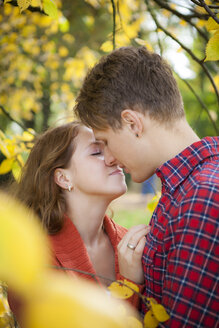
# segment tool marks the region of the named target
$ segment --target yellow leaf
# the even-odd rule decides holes
[[[114,328],[127,328],[125,321],[125,317],[121,314],[117,302],[110,298],[101,290],[92,284],[92,285],[84,280],[74,280],[61,273],[50,273],[41,286],[39,286],[40,291],[39,294],[32,298],[27,307],[24,328],[61,328],[59,327],[70,328],[74,327],[81,328],[89,327]]]
[[[62,15],[59,19],[59,28],[62,33],[67,33],[65,32],[69,31],[69,29],[70,25],[68,20],[63,16]]]
[[[143,327],[141,322],[136,318],[134,317],[129,317],[131,316],[127,317],[126,316],[126,320],[127,328],[141,328]]]
[[[1,293],[0,296],[0,317],[5,314],[5,313],[9,311],[9,308],[7,300],[5,296]]]
[[[199,6],[195,6],[196,13],[197,12],[201,14],[206,14],[206,11],[204,7]]]
[[[17,0],[18,8],[19,6],[20,12],[21,12],[28,8],[30,5],[31,4],[31,0]]]
[[[150,309],[145,315],[144,318],[144,328],[156,328],[158,326],[159,322],[155,317]]]
[[[5,174],[11,171],[14,160],[13,158],[10,158],[3,160],[0,165],[0,174]]]
[[[218,31],[214,33],[214,34],[210,39],[207,44],[206,49],[206,57],[205,61],[215,61],[219,60],[219,31]]]
[[[163,8],[162,13],[165,17],[169,18],[172,14],[169,10],[164,9]]]
[[[161,194],[159,193],[157,193],[152,199],[151,201],[147,203],[147,205],[146,209],[148,209],[152,214],[155,209],[159,201]]]
[[[22,135],[23,136],[17,136],[18,141],[19,140],[26,141],[32,141],[34,138],[33,131],[30,131],[33,133],[31,133],[28,131],[24,131]]]
[[[218,89],[219,89],[219,75],[216,75],[213,79],[215,84]],[[211,83],[208,88],[209,91],[213,93],[216,91],[214,89]],[[212,115],[216,116],[214,115],[217,113],[213,112],[216,113]],[[217,121],[217,118],[216,119]]]
[[[149,51],[153,51],[153,49],[150,43],[144,40],[139,38],[136,38],[134,39],[137,44],[138,42],[138,44],[146,47]]]
[[[206,27],[208,31],[213,30],[215,30],[219,29],[219,25],[211,16],[206,23]],[[218,13],[217,18],[219,18],[219,14]]]
[[[83,18],[85,23],[89,28],[94,25],[94,23],[95,21],[93,16],[86,16]]]
[[[12,173],[16,181],[19,181],[21,176],[21,172],[22,174],[20,163],[19,165],[18,161],[14,161],[12,167]]]
[[[68,43],[70,43],[70,44],[74,42],[75,40],[75,39],[71,34],[67,33],[68,34],[64,34],[62,38],[62,39]]]
[[[58,52],[61,58],[62,57],[66,57],[68,54],[69,53],[67,48],[63,46],[61,46],[58,51]]]
[[[219,74],[214,77],[214,81],[218,89],[219,89]]]
[[[177,7],[176,4],[170,4],[170,8],[174,9],[174,11]]]
[[[14,327],[14,321],[12,317],[12,316],[7,313],[5,313],[4,316],[0,317],[0,328],[9,328]]]
[[[34,7],[40,7],[41,11],[43,7],[42,6],[42,1],[40,0],[31,0],[31,6]]]
[[[123,280],[125,281],[123,281],[125,285],[129,287],[134,290],[134,291],[139,292],[139,287],[134,283],[125,279]]]
[[[184,20],[180,20],[179,24],[183,26],[186,26],[187,24],[188,23]]]
[[[206,25],[206,20],[202,20],[200,19],[196,24],[197,27],[202,27]]]
[[[117,298],[124,299],[130,298],[133,294],[134,292],[129,288],[131,288],[138,292],[139,290],[138,286],[133,283],[130,282],[126,280],[122,281],[119,280],[112,283],[111,284],[108,288],[113,296]],[[124,283],[125,285],[122,284]]]
[[[13,141],[9,139],[5,138],[1,144],[0,145],[0,149],[2,153],[3,153],[5,157],[12,157],[16,154],[15,149],[15,145]]]
[[[85,0],[85,1],[95,8],[98,8],[99,6],[99,1],[97,0]]]
[[[163,306],[160,304],[155,304],[151,302],[151,309],[156,318],[159,322],[163,322],[167,321],[170,317]]]
[[[183,48],[181,46],[179,49],[178,47],[177,53],[179,53],[183,51]]]
[[[3,140],[5,137],[5,135],[1,129],[0,131],[0,136]],[[0,110],[1,110],[1,109],[0,108]]]
[[[0,192],[0,219],[0,271],[1,279],[5,281],[13,289],[27,297],[30,297],[33,290],[38,287],[43,275],[43,271],[48,265],[49,261],[48,248],[49,250],[47,239],[36,217],[27,209],[18,202],[2,192]]]
[[[48,14],[51,18],[56,19],[58,18],[58,12],[57,7],[54,1],[52,0],[43,0],[43,8],[46,14]]]
[[[108,41],[104,42],[101,46],[100,49],[105,52],[109,52],[113,50],[113,46],[112,41]]]
[[[19,162],[21,166],[24,166],[24,162],[23,158],[21,154],[18,154],[17,157],[18,164]]]

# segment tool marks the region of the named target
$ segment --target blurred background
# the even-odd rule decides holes
[[[58,0],[48,0],[16,1],[0,0],[0,187],[4,189],[10,179],[17,179],[28,155],[35,135],[54,125],[74,119],[72,112],[76,96],[86,73],[98,60],[101,56],[120,46],[134,45],[135,46],[144,45],[150,50],[157,52],[167,60],[171,65],[183,96],[187,119],[199,137],[218,135],[219,126],[218,103],[219,68],[218,63],[219,56],[218,19],[219,6],[217,1],[212,0],[201,2],[190,0],[91,0],[62,1]],[[159,181],[154,177],[148,182],[138,185],[130,181],[127,175],[128,193],[117,200],[111,205],[115,220],[127,227],[149,220],[151,213],[146,206],[160,189]]]

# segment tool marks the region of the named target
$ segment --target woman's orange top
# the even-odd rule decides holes
[[[77,270],[81,270],[92,274],[96,274],[85,245],[78,231],[73,223],[69,217],[65,216],[64,224],[62,229],[57,234],[49,236],[54,257],[54,264],[59,267],[72,268]],[[104,227],[105,231],[109,237],[111,243],[114,250],[115,256],[115,270],[116,280],[124,280],[125,278],[121,276],[119,272],[118,255],[117,246],[127,231],[127,229],[117,224],[111,219],[107,215],[104,218]],[[95,279],[91,276],[81,273],[67,270],[66,273],[75,277],[75,275],[86,279],[91,281],[95,281],[102,286],[100,280],[96,275]],[[139,300],[138,296],[135,293],[128,301],[136,308],[138,308]],[[143,287],[142,285],[138,285],[141,293]]]

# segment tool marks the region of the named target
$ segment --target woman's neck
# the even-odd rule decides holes
[[[72,191],[71,193],[67,194],[67,214],[74,224],[80,234],[82,239],[86,245],[86,246],[91,247],[100,241],[100,239],[104,232],[103,227],[103,222],[106,211],[110,201],[105,199],[101,199],[100,196],[94,196],[86,195]]]

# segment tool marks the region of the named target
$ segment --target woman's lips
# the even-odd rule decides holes
[[[109,174],[110,175],[114,175],[119,174],[124,175],[122,169],[116,169],[116,170]]]

